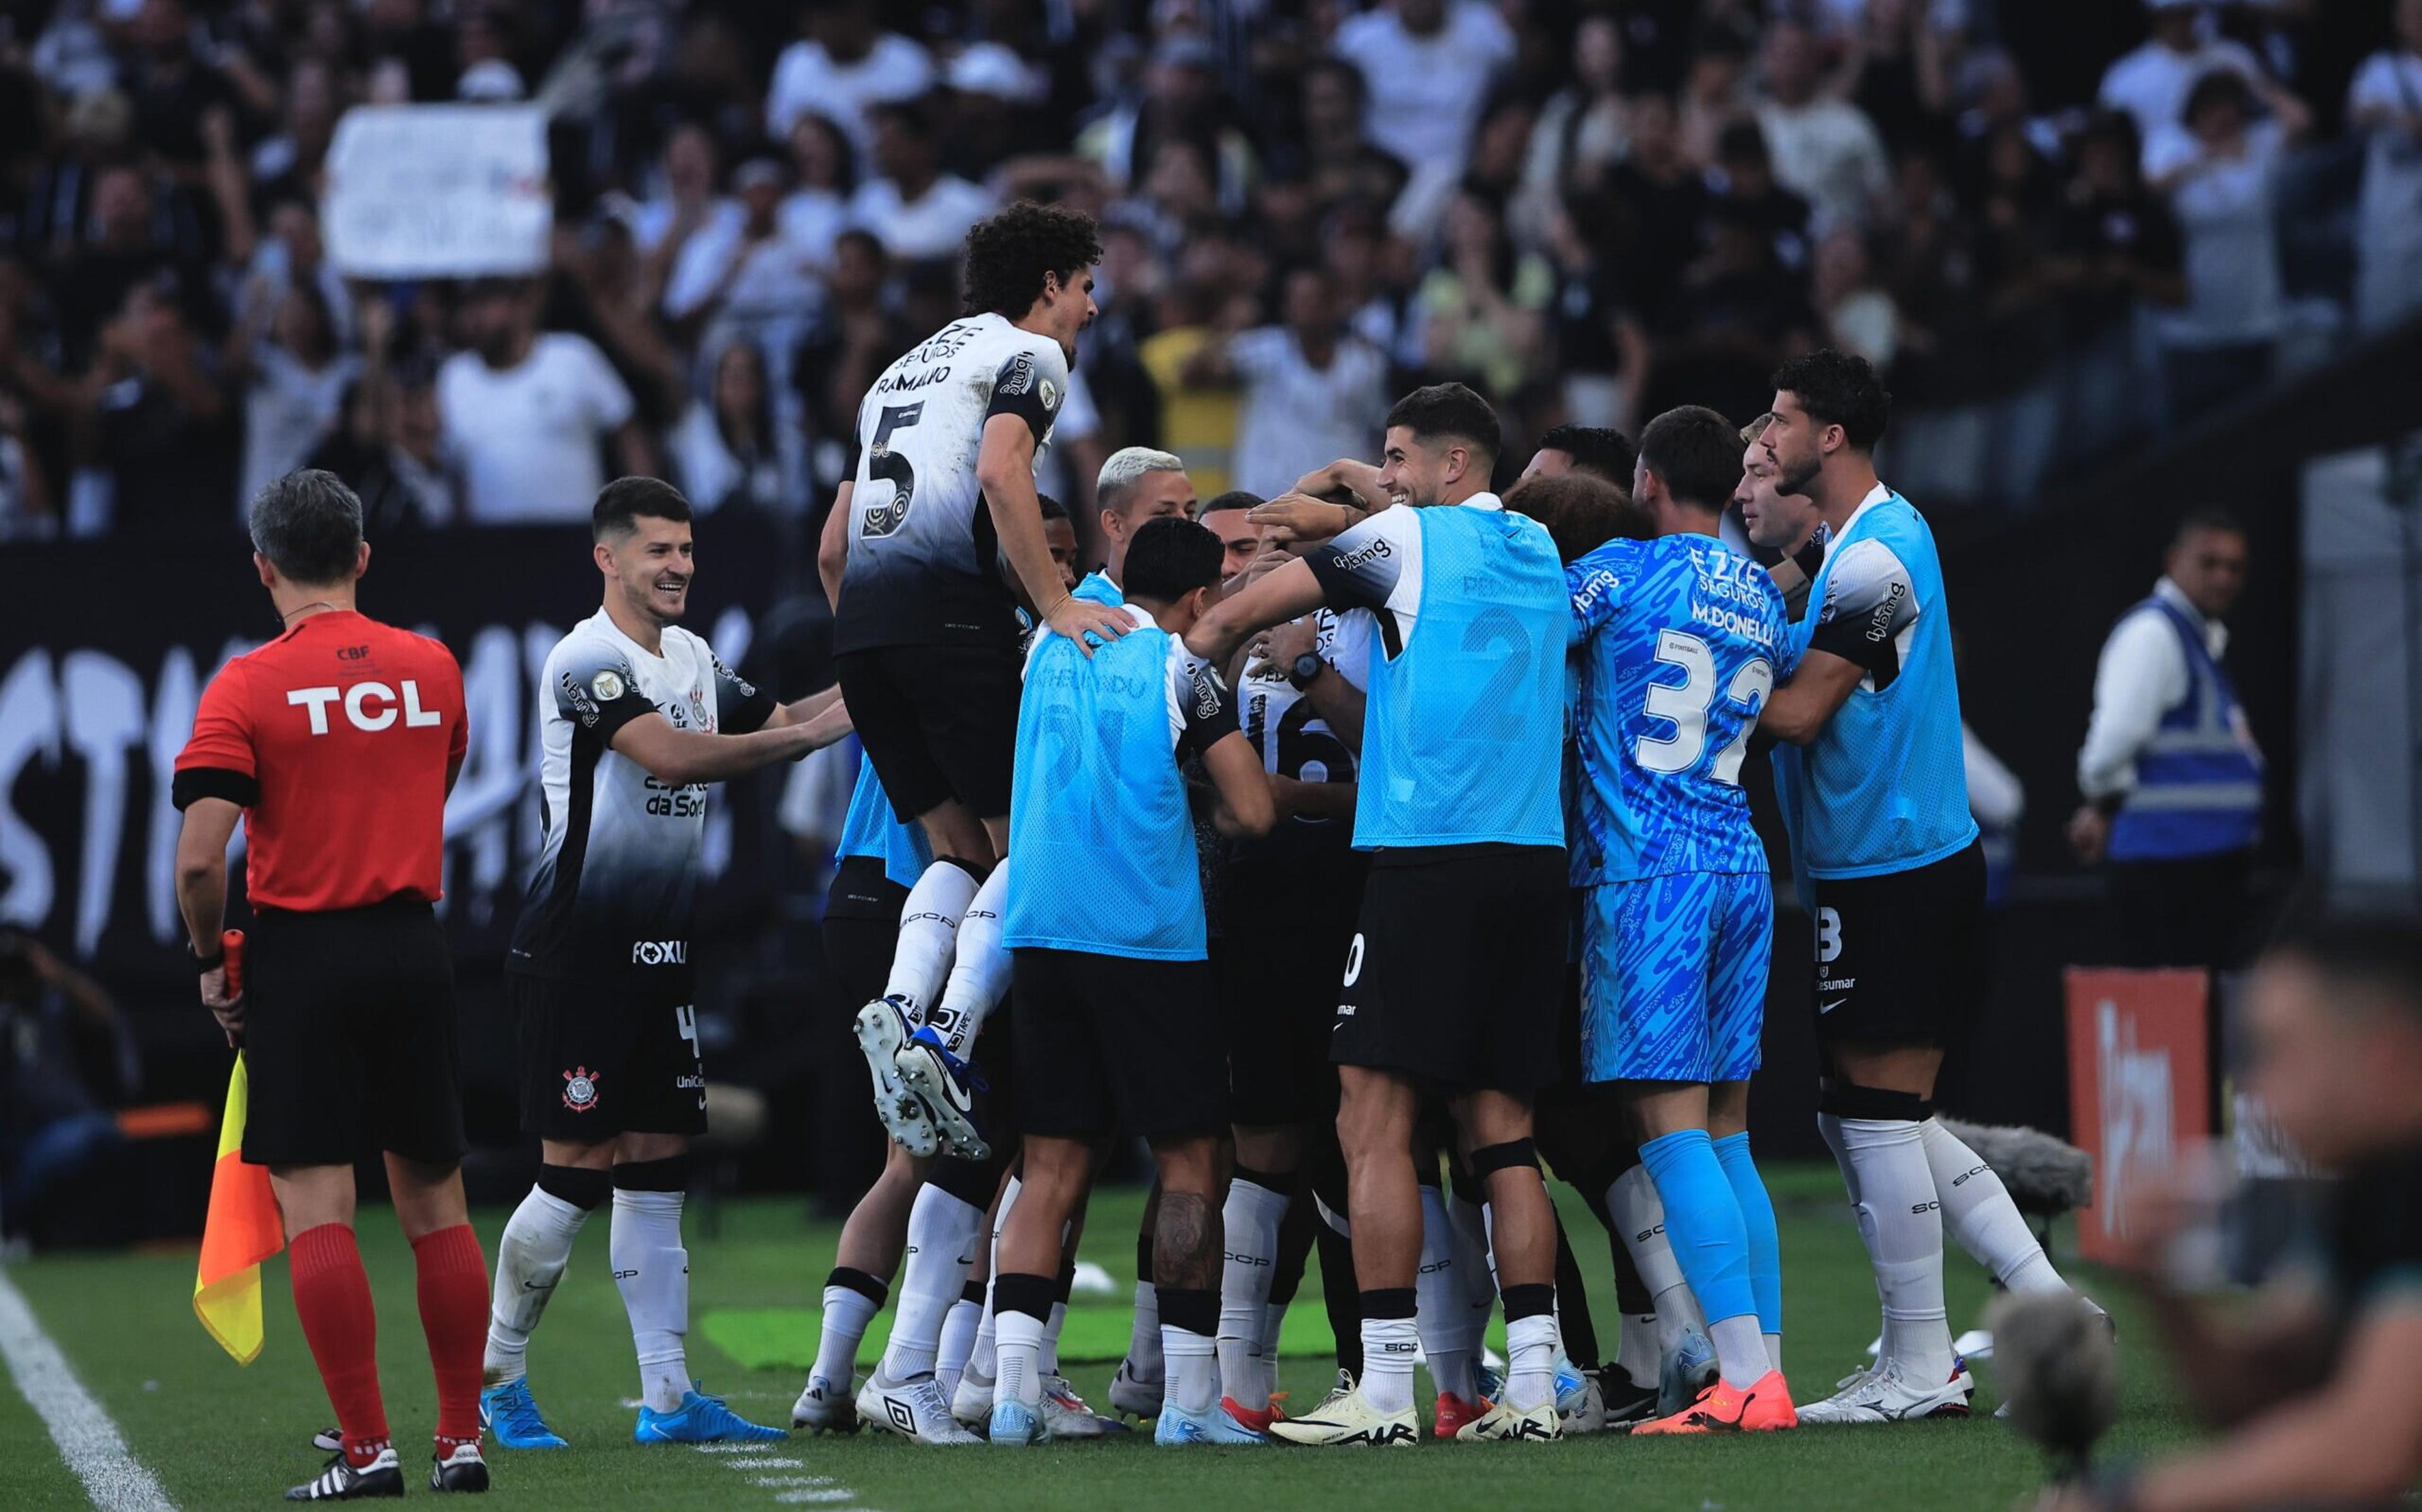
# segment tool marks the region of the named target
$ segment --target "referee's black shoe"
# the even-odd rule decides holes
[[[489,1472],[478,1441],[456,1442],[448,1452],[434,1457],[431,1475],[431,1489],[441,1492],[484,1492],[490,1489]]]
[[[377,1498],[401,1498],[405,1489],[397,1452],[390,1446],[382,1449],[370,1464],[356,1469],[341,1450],[333,1457],[322,1473],[310,1482],[288,1489],[284,1499],[296,1502]]]

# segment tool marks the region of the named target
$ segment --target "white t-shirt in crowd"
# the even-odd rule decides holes
[[[851,199],[849,224],[872,232],[893,257],[913,262],[957,257],[967,231],[995,209],[995,198],[986,189],[955,176],[943,174],[916,201],[904,200],[897,183],[881,178],[863,184]]]
[[[1232,339],[1228,351],[1243,395],[1232,474],[1235,486],[1268,499],[1289,491],[1299,477],[1340,458],[1370,456],[1379,439],[1388,407],[1386,357],[1353,335],[1341,337],[1327,368],[1313,368],[1293,332],[1282,325],[1243,332]]]
[[[2281,327],[2283,295],[2274,218],[2276,172],[2285,138],[2276,122],[2263,121],[2247,128],[2245,155],[2197,170],[2173,189],[2168,200],[2181,231],[2187,303],[2183,308],[2160,314],[2160,329],[2166,343],[2180,348],[2207,348],[2258,343],[2275,338]],[[2145,177],[2154,180],[2202,156],[2200,142],[2181,125],[2163,126],[2147,140],[2144,159]]]
[[[252,357],[253,375],[244,400],[244,458],[237,507],[241,516],[260,490],[271,481],[301,466],[327,432],[339,421],[345,392],[360,369],[358,358],[342,354],[314,371],[283,348],[264,341],[256,345]]]
[[[2259,64],[2251,51],[2232,40],[2212,38],[2192,53],[2180,55],[2150,39],[2113,63],[2101,78],[2099,101],[2105,107],[2126,111],[2133,117],[2141,139],[2148,142],[2158,129],[2179,123],[2186,100],[2198,77],[2216,67],[2233,70],[2250,81],[2260,77]]]
[[[2368,110],[2396,112],[2408,125],[2377,126],[2368,131],[2366,165],[2358,203],[2355,241],[2358,262],[2357,318],[2364,330],[2383,330],[2422,305],[2422,55],[2383,51],[2368,57],[2354,74],[2348,99],[2348,115]]]
[[[661,299],[665,315],[682,320],[698,310],[721,288],[731,315],[762,320],[803,320],[822,308],[824,287],[809,267],[807,255],[778,232],[751,246],[746,240],[746,222],[704,227],[683,245],[673,263]],[[745,259],[726,289],[725,282],[736,259]]]
[[[486,524],[587,521],[604,481],[600,449],[603,439],[631,419],[635,406],[629,391],[594,343],[574,333],[539,333],[527,358],[514,368],[495,370],[474,352],[458,352],[444,362],[437,376],[436,396],[443,435],[464,473],[464,516],[469,522]]]
[[[864,114],[869,106],[920,97],[934,85],[934,68],[925,48],[905,37],[888,31],[879,34],[866,56],[853,63],[837,63],[819,41],[794,41],[779,55],[767,95],[766,122],[770,136],[784,141],[800,115],[818,114],[832,119],[852,141],[863,160],[873,135]]]
[[[1889,186],[1890,169],[1880,139],[1864,110],[1845,101],[1819,99],[1795,108],[1769,101],[1757,106],[1756,116],[1768,145],[1775,179],[1784,187],[1808,199],[1824,225],[1864,226],[1870,218],[1872,206]]]
[[[810,264],[820,269],[830,266],[839,235],[850,226],[848,201],[836,191],[823,188],[802,188],[784,197],[777,212],[781,239],[796,250]]]
[[[1463,162],[1493,78],[1515,59],[1515,36],[1497,8],[1482,0],[1450,0],[1444,23],[1435,34],[1419,38],[1406,29],[1392,8],[1377,7],[1349,19],[1337,29],[1332,51],[1360,70],[1366,84],[1365,131],[1374,143],[1410,165]]]

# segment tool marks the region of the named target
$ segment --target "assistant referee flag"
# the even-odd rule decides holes
[[[241,1153],[248,1106],[248,1080],[244,1057],[239,1051],[230,1077],[218,1143],[193,1303],[202,1326],[241,1364],[250,1364],[264,1344],[260,1264],[283,1248],[283,1225],[265,1165],[244,1164]],[[229,930],[224,941],[230,995],[241,995],[242,932]]]

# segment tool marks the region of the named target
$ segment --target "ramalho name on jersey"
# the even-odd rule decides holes
[[[1876,876],[1915,869],[1956,854],[1978,837],[1967,798],[1957,675],[1939,557],[1929,528],[1909,501],[1879,485],[1829,543],[1793,637],[1801,648],[1839,655],[1862,667],[1863,676],[1823,730],[1806,747],[1780,746],[1775,753],[1778,796],[1793,838],[1795,868],[1816,879]]]
[[[998,538],[977,479],[983,432],[994,415],[1014,414],[1031,427],[1038,461],[1067,389],[1066,356],[1055,340],[1021,330],[1002,316],[987,313],[954,320],[890,365],[867,391],[857,421],[860,458],[851,494],[847,561],[837,616],[835,650],[843,652],[894,645],[988,643],[1013,647],[1020,631],[1015,604],[999,558]]]
[[[728,669],[700,638],[676,626],[663,630],[660,654],[652,654],[620,631],[602,609],[562,639],[547,657],[540,702],[544,844],[508,957],[508,970],[527,974],[616,986],[685,988],[691,977],[690,941],[709,784],[667,785],[609,745],[615,734],[635,719],[659,713],[680,730],[738,734],[763,727],[775,702]]]
[[[1581,678],[1578,724],[1580,834],[1573,837],[1577,885],[1689,872],[1765,873],[1769,865],[1738,779],[1759,712],[1776,682],[1787,678],[1796,662],[1786,609],[1769,573],[1711,536],[1612,540],[1569,565],[1567,577]]]

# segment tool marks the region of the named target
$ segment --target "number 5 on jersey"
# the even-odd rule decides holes
[[[924,405],[922,400],[906,405],[884,407],[869,450],[868,473],[871,479],[885,479],[893,485],[893,496],[882,506],[864,511],[859,531],[863,538],[886,537],[899,530],[912,503],[915,482],[914,469],[907,458],[890,447],[889,443],[895,431],[914,427],[921,417]]]

